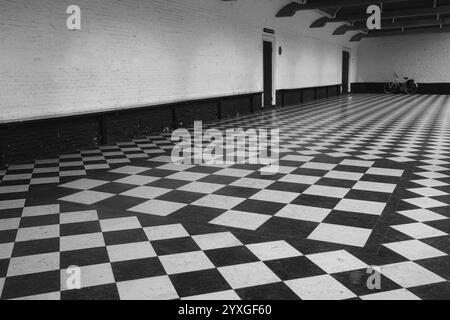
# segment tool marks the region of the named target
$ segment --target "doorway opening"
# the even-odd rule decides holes
[[[268,107],[274,105],[275,95],[275,49],[274,51],[275,43],[275,37],[272,35],[268,35],[264,34],[263,37],[263,107]]]
[[[350,92],[349,79],[350,58],[350,54],[349,52],[344,50],[343,52],[342,65],[342,94],[347,94]]]

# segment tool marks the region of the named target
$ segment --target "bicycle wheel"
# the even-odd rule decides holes
[[[410,80],[406,82],[405,87],[405,92],[409,94],[413,94],[417,93],[418,89],[418,85],[414,80]]]
[[[393,82],[387,82],[384,88],[384,92],[388,94],[392,94],[398,91],[399,87],[397,83]]]

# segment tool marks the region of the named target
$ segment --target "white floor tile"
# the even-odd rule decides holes
[[[246,199],[242,198],[227,196],[210,194],[192,203],[192,205],[199,206],[215,208],[222,209],[232,209]]]
[[[90,211],[70,212],[60,213],[60,223],[63,224],[67,224],[85,222],[95,221],[98,220],[98,215],[96,210],[88,210]]]
[[[402,200],[404,201],[421,208],[427,209],[447,206],[447,204],[443,202],[430,198],[424,197],[417,197],[419,198],[414,198],[406,199]]]
[[[0,189],[0,194],[17,193],[23,192],[27,192],[29,188],[29,185],[12,185],[10,186],[1,186]],[[1,178],[0,176],[0,180],[1,182]]]
[[[426,187],[442,187],[447,185],[446,183],[438,180],[430,179],[421,179],[417,180],[412,180],[411,182],[422,185]]]
[[[312,162],[308,162],[299,167],[301,168],[306,169],[324,170],[329,171],[334,169],[337,165],[335,164],[326,163]]]
[[[60,238],[60,251],[62,252],[76,250],[86,249],[100,247],[104,247],[105,245],[104,239],[102,233],[93,233],[89,234],[84,234],[69,236],[65,236]]]
[[[386,203],[368,201],[349,199],[342,199],[334,209],[335,210],[351,212],[356,213],[360,213],[378,216],[382,214],[386,206]]]
[[[324,177],[324,178],[337,179],[343,180],[358,181],[363,177],[364,173],[353,172],[339,171],[329,171]]]
[[[124,166],[110,171],[110,172],[115,173],[133,175],[138,174],[143,172],[146,171],[150,170],[150,168],[134,166]]]
[[[330,224],[322,223],[309,235],[308,239],[313,240],[335,243],[353,246],[358,247],[364,247],[368,240],[371,234],[372,230],[368,229]]]
[[[172,191],[171,189],[161,188],[151,187],[145,186],[142,186],[135,188],[122,193],[121,194],[122,196],[126,196],[139,198],[146,199],[153,199]]]
[[[11,258],[14,245],[14,243],[4,243],[0,244],[0,260],[5,259],[9,259]]]
[[[222,233],[216,233],[199,235],[191,237],[203,251],[208,250],[238,246],[240,246],[243,244],[230,232],[220,232]]]
[[[167,216],[176,211],[187,205],[179,203],[157,200],[151,200],[146,202],[145,202],[132,208],[128,209],[128,211],[141,213],[159,216]]]
[[[157,169],[167,170],[174,171],[184,171],[194,167],[194,165],[187,165],[183,164],[169,163],[170,164],[165,164],[161,166],[157,167]]]
[[[44,226],[24,228],[20,228],[17,233],[16,238],[16,242],[30,241],[35,240],[39,240],[53,238],[58,238],[60,235],[60,229],[59,225],[47,225],[49,226]]]
[[[26,180],[30,180],[32,176],[31,172],[30,174],[8,174],[3,177],[3,181],[13,181]]]
[[[153,241],[170,239],[188,237],[190,236],[183,226],[180,224],[174,224],[172,225],[168,225],[156,226],[144,228],[144,230],[147,236],[148,240]]]
[[[426,222],[443,220],[448,219],[447,217],[426,209],[413,209],[411,210],[406,210],[397,212],[409,218],[410,218],[419,222]]]
[[[44,272],[58,270],[60,269],[60,255],[59,252],[51,253],[36,255],[11,258],[7,274],[9,278],[10,277]]]
[[[387,193],[393,193],[396,187],[396,185],[395,184],[383,183],[376,182],[362,181],[358,181],[353,187],[353,189],[358,190]]]
[[[241,300],[240,298],[234,290],[226,290],[228,291],[223,291],[211,293],[183,298],[180,300],[185,300],[204,301],[213,301],[222,300],[228,301]]]
[[[109,164],[92,164],[88,165],[85,165],[85,169],[88,170],[95,170],[108,169],[110,168]]]
[[[115,181],[116,183],[120,183],[132,185],[143,186],[147,184],[151,183],[160,179],[160,178],[148,176],[136,175],[131,175]]]
[[[178,172],[168,176],[167,179],[181,180],[186,181],[196,181],[208,176],[207,174],[195,172]]]
[[[274,241],[272,242],[267,242],[247,245],[247,248],[261,260],[264,261],[280,259],[302,256],[302,254],[297,250],[285,241]]]
[[[0,201],[0,210],[14,209],[23,208],[25,205],[25,199],[18,199],[14,200],[4,200]]]
[[[114,196],[114,194],[107,193],[94,191],[86,190],[59,199],[59,200],[69,202],[79,203],[82,204],[91,205],[104,200],[110,198]]]
[[[297,162],[308,162],[315,158],[313,157],[306,156],[292,155],[288,155],[284,157],[280,160],[292,161]]]
[[[332,210],[328,209],[313,207],[292,204],[288,204],[274,215],[278,217],[299,220],[308,221],[320,223],[330,214]]]
[[[365,167],[370,167],[375,163],[372,161],[368,161],[352,160],[346,159],[341,162],[340,165],[348,166]]]
[[[396,301],[401,300],[399,301],[412,300],[421,300],[421,299],[406,289],[396,289],[398,290],[394,290],[383,292],[360,296],[361,300],[371,300],[386,301],[391,300]]]
[[[249,230],[256,230],[267,221],[272,217],[272,216],[253,213],[245,212],[231,210],[224,213],[211,221],[209,223],[219,225]]]
[[[242,187],[246,188],[263,189],[267,188],[269,186],[274,183],[274,181],[262,179],[242,178],[240,179],[235,181],[230,185],[233,186]]]
[[[29,207],[25,207],[23,210],[22,216],[25,217],[31,217],[47,215],[58,214],[60,211],[60,207],[58,203],[54,205],[35,206]]]
[[[249,170],[238,169],[226,168],[215,173],[215,175],[225,176],[238,177],[242,178],[253,173],[253,171]]]
[[[410,260],[418,260],[443,256],[447,255],[446,254],[437,249],[434,248],[420,241],[416,240],[409,240],[407,241],[403,241],[384,244],[384,246],[401,255]]]
[[[90,179],[83,178],[83,179],[76,180],[65,184],[60,185],[60,187],[62,187],[80,190],[87,190],[95,188],[103,185],[108,183],[108,181],[105,181]]]
[[[291,280],[285,282],[289,287],[292,290],[303,300],[339,300],[350,299],[356,297],[356,295],[340,283],[335,279],[329,275],[322,275],[313,277]]]
[[[383,168],[379,168],[371,167],[366,173],[366,174],[375,175],[387,176],[396,177],[400,177],[403,175],[404,171],[405,170],[393,169]]]
[[[321,179],[321,177],[314,176],[300,175],[293,174],[290,174],[286,175],[277,181],[283,182],[300,184],[311,185],[315,184],[315,183]]]
[[[190,252],[170,255],[158,256],[167,274],[171,275],[175,274],[184,273],[203,270],[216,268],[214,266],[205,254],[201,251],[194,252]]]
[[[173,285],[168,276],[160,276],[151,278],[141,279],[117,283],[118,292],[121,300],[168,300],[177,299],[178,297],[177,293]]]
[[[393,226],[391,227],[415,239],[423,239],[444,236],[448,235],[447,234],[439,230],[425,224],[421,223],[413,223],[409,224],[406,224]]]
[[[100,220],[100,225],[103,232],[119,231],[123,230],[140,229],[141,225],[137,217],[132,216],[130,217],[116,218],[110,219],[106,219]]]
[[[30,185],[35,185],[48,184],[52,184],[59,183],[60,181],[59,177],[47,177],[43,178],[32,178],[30,181]]]
[[[338,251],[334,251],[309,255],[306,257],[312,261],[322,269],[329,274],[337,273],[356,270],[363,269],[369,267],[363,262],[351,254],[344,250],[340,250]]]
[[[163,156],[158,156],[150,159],[147,161],[163,162],[171,163],[172,162],[172,158],[169,156],[161,155]]]
[[[84,176],[86,175],[86,171],[84,170],[69,170],[67,171],[60,171],[59,175],[61,176],[59,177],[69,177],[80,176]]]
[[[443,196],[448,195],[448,194],[442,191],[436,189],[424,187],[425,188],[416,188],[408,189],[408,191],[412,192],[424,197],[430,197]]]
[[[115,283],[115,280],[111,265],[110,263],[100,264],[80,267],[81,285],[81,289],[86,288],[108,284]],[[67,285],[67,281],[71,274],[66,268],[61,271],[61,290],[64,291],[69,290]]]
[[[318,185],[313,185],[307,189],[304,193],[304,194],[336,198],[344,198],[346,195],[350,190],[350,189],[343,188],[337,187],[333,187]]]
[[[142,259],[146,258],[155,257],[156,254],[152,246],[149,242],[135,242],[133,243],[125,244],[109,246],[107,248],[108,254],[111,262],[115,262],[122,261]]]
[[[274,202],[279,203],[287,204],[291,202],[297,198],[300,194],[298,193],[282,191],[272,190],[262,190],[257,193],[253,195],[250,199],[257,200]]]
[[[225,185],[212,183],[196,182],[192,182],[179,188],[178,190],[184,191],[191,192],[206,194],[211,194],[225,187]]]
[[[408,288],[442,282],[446,281],[446,280],[417,264],[409,261],[410,262],[404,262],[387,265],[381,267],[382,274],[384,275],[404,288]]]
[[[17,298],[18,299],[11,299],[13,300],[32,301],[57,301],[61,300],[61,295],[59,291],[58,292],[54,292],[42,294],[35,295]],[[1,288],[0,289],[0,295],[1,293]],[[1,283],[0,286],[1,287]]]
[[[0,231],[11,230],[13,230],[18,229],[18,228],[20,224],[20,218],[11,218],[9,219],[0,219]]]
[[[237,289],[261,285],[278,282],[281,280],[262,262],[253,262],[255,263],[250,263],[230,266],[218,268],[219,271],[233,289]]]

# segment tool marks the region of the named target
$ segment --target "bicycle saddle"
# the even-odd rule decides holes
[[[410,79],[408,77],[404,77],[405,81],[406,80]]]

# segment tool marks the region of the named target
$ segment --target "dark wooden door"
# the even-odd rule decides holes
[[[343,51],[342,71],[342,88],[343,94],[345,94],[349,93],[350,90],[349,85],[349,71],[350,57],[350,53],[346,51]]]
[[[272,58],[273,50],[273,46],[272,42],[268,41],[264,41],[263,46],[263,67],[264,89],[264,106],[271,106],[272,104],[273,83],[272,82],[273,69]]]

